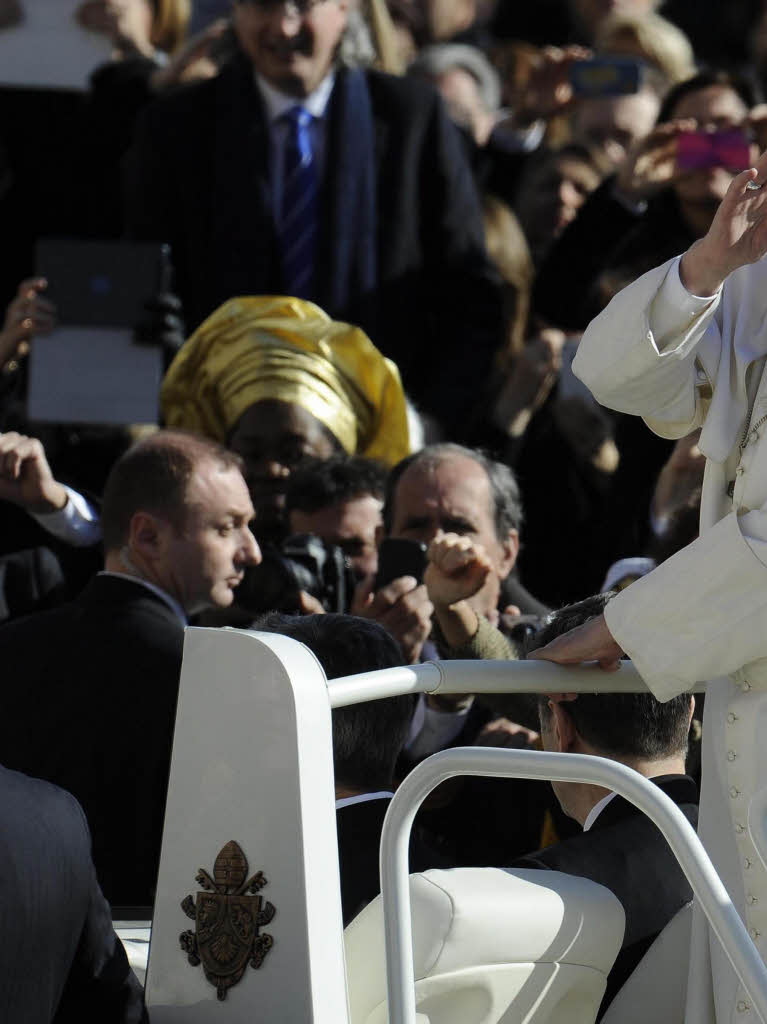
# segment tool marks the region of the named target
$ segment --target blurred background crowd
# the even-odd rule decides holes
[[[600,407],[570,370],[581,333],[619,289],[705,235],[732,178],[767,147],[767,4],[759,0],[220,0],[84,0],[76,9],[77,24],[109,41],[111,56],[79,91],[13,85],[0,88],[0,302],[6,309],[0,356],[0,655],[36,679],[47,675],[30,650],[57,619],[36,619],[76,598],[106,560],[107,573],[154,581],[194,623],[249,625],[265,612],[354,614],[379,622],[397,642],[401,658],[518,656],[553,609],[629,584],[696,537],[703,462],[694,435],[675,443],[654,436],[640,420]],[[67,297],[62,281],[42,274],[35,254],[42,239],[162,244],[162,266],[136,327],[136,344],[158,348],[164,369],[157,423],[37,422],[28,412],[29,365],[39,341],[55,337]],[[251,521],[252,535],[237,538],[222,583],[181,545],[157,558],[131,518],[163,472],[150,461],[131,478],[131,451],[149,452],[158,426],[189,433],[238,456],[219,472],[242,472],[247,485],[229,532]],[[497,811],[500,790],[487,781],[481,801],[468,785],[431,808],[432,838],[455,862],[506,863],[569,830],[557,807],[520,786],[515,820]],[[536,743],[538,712],[513,700],[493,707],[469,696],[441,705],[422,701],[401,737],[400,766],[457,742]],[[119,891],[130,869],[110,863],[110,833],[92,781],[83,786],[60,758],[26,759],[13,716],[0,727],[0,761],[70,787],[86,807],[101,883],[113,904],[149,904],[159,833],[140,884]],[[151,828],[160,831],[175,689],[154,717],[159,752],[143,781],[161,792]],[[180,433],[166,443],[193,461],[219,459]],[[7,3],[5,27],[24,21],[23,5]],[[92,742],[94,713],[78,728],[79,746]],[[49,752],[55,723],[33,743]]]

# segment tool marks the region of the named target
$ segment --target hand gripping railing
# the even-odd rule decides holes
[[[763,1021],[767,1023],[767,971],[728,894],[692,826],[669,797],[637,772],[609,759],[582,754],[565,754],[505,749],[466,747],[442,751],[426,759],[405,778],[391,802],[384,821],[380,855],[390,1024],[416,1024],[408,859],[409,840],[413,819],[424,798],[439,784],[449,778],[462,774],[589,783],[617,792],[644,812],[660,829],[687,877],[696,898]],[[570,673],[565,689],[575,691]],[[602,672],[602,690],[606,689],[605,676]]]

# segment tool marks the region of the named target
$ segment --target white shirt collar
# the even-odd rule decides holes
[[[617,794],[614,792],[610,792],[593,806],[586,819],[583,825],[583,832],[589,831],[598,817],[604,809]]]
[[[335,71],[331,71],[321,82],[314,91],[302,99],[291,96],[277,89],[256,72],[255,79],[265,105],[268,121],[272,123],[296,106],[301,106],[316,118],[324,118],[335,81]]]
[[[393,797],[393,792],[387,791],[379,791],[370,793],[364,793],[336,800],[336,810],[355,804],[380,799],[389,799]]]
[[[179,618],[183,626],[187,626],[187,618],[183,609],[177,600],[165,591],[154,584],[142,578],[126,573],[103,570],[98,573],[99,576],[107,576],[125,579],[145,587],[163,600]]]

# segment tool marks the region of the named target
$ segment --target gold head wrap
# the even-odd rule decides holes
[[[161,406],[167,426],[186,429],[223,442],[247,408],[264,399],[274,399],[298,405],[325,425],[349,454],[361,454],[392,466],[410,452],[404,393],[396,365],[382,356],[362,330],[345,323],[333,321],[315,304],[292,297],[264,296],[233,298],[217,309],[195,332],[176,356],[166,375],[161,390]]]

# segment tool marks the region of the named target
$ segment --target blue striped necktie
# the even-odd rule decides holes
[[[279,234],[281,245],[283,273],[286,294],[311,299],[314,278],[318,224],[318,177],[316,160],[312,149],[311,126],[313,116],[302,106],[294,106],[283,116],[289,124],[288,137],[284,153],[282,203]]]

